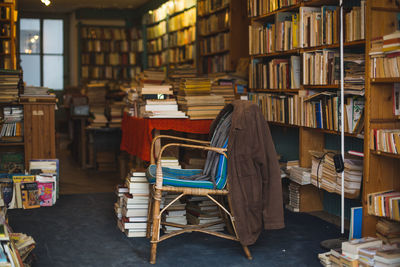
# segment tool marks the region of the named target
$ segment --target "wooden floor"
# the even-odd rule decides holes
[[[59,143],[57,151],[57,156],[60,162],[60,194],[82,194],[95,193],[114,192],[117,184],[124,183],[121,179],[118,171],[112,172],[101,172],[93,170],[83,170],[75,159],[71,155],[70,151],[68,149],[69,140],[65,137],[61,137]]]

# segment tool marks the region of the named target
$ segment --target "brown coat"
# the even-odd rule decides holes
[[[247,101],[236,100],[231,104],[227,105],[215,121],[217,121],[222,114],[233,107],[232,123],[229,136],[228,147],[228,183],[232,205],[233,212],[239,237],[243,245],[250,245],[255,243],[259,235],[263,229],[279,229],[284,227],[282,192],[280,170],[275,149],[268,125],[263,116],[259,107],[251,102]],[[214,124],[212,124],[210,133],[213,131]]]

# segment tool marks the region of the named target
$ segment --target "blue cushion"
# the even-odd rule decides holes
[[[167,167],[162,167],[163,179],[163,185],[165,186],[188,187],[210,189],[214,189],[214,184],[210,181],[189,180],[181,179],[180,177],[190,176],[199,174],[203,173],[201,169],[175,169]],[[216,178],[216,189],[222,189],[225,187],[227,180],[227,160],[224,155],[220,154]],[[147,178],[150,183],[155,183],[156,177],[156,165],[153,164],[148,167],[146,174]],[[227,141],[224,146],[225,148],[227,145]]]

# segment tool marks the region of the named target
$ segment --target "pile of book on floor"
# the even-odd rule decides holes
[[[289,185],[289,202],[285,207],[289,210],[293,212],[299,212],[300,210],[300,187],[302,186],[294,182],[291,182]]]
[[[0,142],[23,142],[23,116],[24,118],[23,111],[23,106],[8,106],[3,108],[3,122],[1,126],[0,137]]]
[[[174,226],[172,224],[187,225],[186,210],[185,208],[186,204],[181,202],[181,198],[171,204],[162,215],[162,221],[164,222],[162,228],[164,232],[165,233],[169,233],[176,230],[181,230],[182,228]],[[165,207],[168,205],[175,199],[179,196],[179,194],[169,193],[165,194],[163,194],[163,206]]]
[[[368,194],[367,203],[368,210],[368,214],[381,217],[386,217],[393,220],[400,221],[400,216],[399,212],[400,208],[400,192],[393,190],[387,190],[385,191],[372,193]]]
[[[140,105],[140,113],[142,117],[153,118],[187,118],[187,117],[184,112],[178,110],[178,106],[176,100],[171,98],[172,99],[146,99],[144,105]]]
[[[207,224],[212,224],[208,227],[203,229],[214,231],[224,231],[225,224],[221,217],[220,211],[218,206],[212,201],[208,197],[198,196],[192,196],[189,200],[186,206],[186,213],[188,224],[192,225]]]
[[[149,193],[149,184],[146,177],[145,172],[141,172],[132,170],[126,178],[125,184],[121,186],[117,186],[116,192],[118,196],[118,200],[113,207],[118,218],[117,224],[120,230],[125,233],[129,237],[145,237],[146,233],[148,209]]]
[[[319,188],[322,188],[327,191],[333,193],[341,194],[341,173],[336,172],[334,163],[333,158],[333,153],[324,154],[324,152],[314,151],[310,151],[312,158],[311,179],[311,183]],[[346,155],[344,161],[344,181],[345,179],[344,187],[345,197],[350,198],[355,198],[359,196],[361,184],[363,168],[363,161],[359,159],[351,158],[350,159],[350,155]]]
[[[9,233],[10,239],[11,240],[21,259],[24,265],[22,266],[31,266],[35,259],[34,255],[32,253],[33,249],[36,247],[36,243],[32,237],[22,233]],[[1,263],[0,266],[2,266]]]
[[[188,78],[186,79],[182,79],[180,87],[178,94],[178,102],[180,109],[188,115],[190,119],[215,119],[218,114],[225,104],[225,100],[223,96],[219,95],[211,95],[211,81],[206,78]]]
[[[19,88],[19,86],[21,71],[13,70],[6,70],[2,69],[4,70],[0,70],[0,102],[12,102],[18,100]]]
[[[383,244],[381,240],[373,237],[365,237],[363,238],[350,240],[342,243],[341,248],[336,249],[332,249],[328,252],[320,254],[321,263],[325,266],[396,266],[400,266],[400,249],[395,245]]]

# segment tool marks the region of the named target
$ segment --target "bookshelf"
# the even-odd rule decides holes
[[[272,129],[276,134],[284,136],[294,133],[298,140],[285,140],[276,136],[276,147],[285,150],[286,142],[298,145],[297,149],[291,149],[297,154],[300,167],[311,168],[313,159],[309,151],[322,151],[326,149],[341,149],[335,145],[340,135],[339,129],[338,110],[340,104],[339,41],[340,35],[339,12],[339,1],[322,1],[318,0],[302,1],[249,0],[247,9],[250,21],[249,30],[249,55],[251,60],[249,68],[249,99],[259,105]],[[345,1],[344,47],[346,72],[345,70],[345,106],[345,132],[346,140],[358,146],[362,146],[364,142],[361,117],[365,105],[364,90],[364,78],[366,71],[364,66],[366,41],[365,30],[365,1]],[[314,200],[320,202],[318,194]],[[352,74],[348,69],[352,69],[356,71]],[[354,65],[355,61],[363,63]],[[358,81],[353,83],[352,78]],[[352,84],[348,88],[346,84]]]
[[[195,65],[196,59],[196,1],[170,0],[156,9],[151,11],[143,17],[143,25],[145,23],[146,33],[147,68],[175,68],[184,65]]]
[[[366,52],[366,103],[364,155],[364,177],[363,186],[364,190],[362,198],[363,208],[363,236],[375,235],[378,217],[368,214],[368,205],[367,200],[368,194],[392,189],[398,191],[400,190],[400,180],[398,175],[400,172],[399,155],[395,153],[384,152],[374,141],[374,130],[400,130],[400,124],[399,116],[394,114],[394,88],[396,83],[400,82],[399,75],[389,75],[385,71],[385,75],[374,74],[374,65],[376,61],[388,59],[386,55],[381,53],[376,54],[375,45],[378,39],[399,30],[398,19],[398,12],[400,12],[400,7],[396,1],[385,1],[371,0],[367,2],[367,14],[366,37],[367,41]],[[393,65],[386,62],[392,69]]]
[[[140,28],[133,27],[128,29],[123,27],[94,26],[86,25],[79,26],[81,50],[80,57],[80,73],[81,79],[85,81],[90,80],[120,80],[127,81],[132,79],[137,73],[141,71],[141,54],[143,51],[143,42]]]
[[[11,3],[0,3],[0,69],[16,69],[16,25],[15,27],[16,16],[15,3],[14,1]]]
[[[210,73],[234,71],[238,62],[241,57],[248,57],[248,43],[247,39],[242,38],[248,35],[248,26],[249,20],[246,13],[247,2],[244,0],[237,1],[229,0],[216,1],[218,0],[198,0],[197,24],[198,56],[199,59],[198,66],[199,71],[204,74]]]

